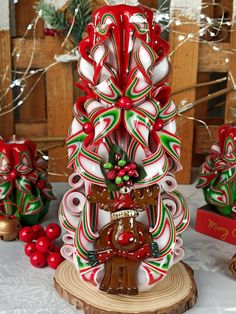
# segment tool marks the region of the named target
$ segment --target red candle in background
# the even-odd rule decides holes
[[[232,124],[227,124],[220,127],[218,132],[220,151],[221,149],[221,154],[227,154],[227,149],[233,149],[233,147],[228,147],[226,141],[228,142],[232,142],[236,147],[236,124]]]
[[[200,169],[200,174],[199,181],[196,188],[202,188],[207,203],[212,205],[221,214],[225,216],[230,216],[235,215],[236,211],[236,124],[225,124],[219,128],[218,137],[218,143],[214,143],[211,148],[209,154],[206,158]]]
[[[9,174],[9,167],[12,173],[18,174],[31,172],[34,165],[34,161],[36,156],[36,144],[32,141],[21,139],[16,139],[14,137],[4,140],[0,140],[0,174]]]
[[[47,213],[50,200],[54,198],[52,192],[52,188],[48,181],[47,163],[41,156],[37,156],[36,151],[36,144],[30,140],[13,137],[0,140],[0,205],[1,215],[8,217],[13,216],[17,217],[24,224],[34,225]]]

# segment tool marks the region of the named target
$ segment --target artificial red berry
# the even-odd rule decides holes
[[[55,36],[57,32],[55,32],[57,31],[53,29],[49,29],[48,34],[51,36]]]
[[[46,27],[43,31],[44,35],[47,35],[45,36],[49,35],[49,29],[47,28]]]
[[[117,175],[116,171],[112,170],[111,170],[106,174],[106,178],[109,180],[114,180],[115,179]]]
[[[41,253],[43,252],[36,251],[34,252],[30,255],[30,261],[32,265],[38,268],[41,268],[45,266],[47,262],[45,254]]]
[[[127,172],[123,169],[122,169],[118,172],[118,176],[123,177],[126,173]]]
[[[61,228],[58,224],[54,223],[49,224],[46,228],[46,235],[49,239],[53,240],[59,238],[61,234]]]
[[[26,244],[24,248],[25,253],[27,256],[31,256],[32,253],[36,251],[36,246],[35,242],[30,242]]]
[[[45,236],[43,236],[39,238],[36,243],[36,249],[41,252],[43,253],[47,253],[48,252],[51,245],[51,242],[49,238]]]
[[[129,164],[129,165],[132,170],[135,170],[137,168],[137,164],[133,162]]]
[[[131,169],[130,164],[129,164],[125,166],[124,169],[126,172],[130,171]]]
[[[39,189],[43,189],[45,185],[45,181],[44,180],[40,180],[37,182],[37,186]]]
[[[60,248],[53,243],[51,243],[50,248],[49,246],[48,252],[52,253],[53,252],[60,252]]]
[[[9,175],[11,179],[15,179],[17,177],[17,173],[16,170],[12,170]]]
[[[118,102],[118,106],[119,108],[128,110],[133,108],[133,103],[131,99],[125,96],[123,96],[119,98]]]
[[[128,175],[131,176],[135,175],[134,174],[134,170],[130,170],[129,172],[128,170]]]
[[[89,134],[93,132],[94,128],[92,123],[91,122],[87,122],[83,125],[83,129],[86,134]]]
[[[54,269],[55,269],[62,263],[64,259],[63,258],[59,252],[54,252],[50,254],[47,260],[48,266],[49,266]]]
[[[117,171],[121,170],[121,167],[117,165],[115,165],[114,168],[115,171]]]
[[[115,160],[118,161],[122,158],[122,155],[120,153],[116,153],[115,156]]]
[[[45,234],[44,228],[40,225],[39,224],[37,225],[32,226],[32,227],[34,234],[34,239],[36,240],[40,237],[44,236]]]
[[[156,132],[157,131],[163,128],[164,126],[164,121],[162,119],[158,118],[155,122],[153,128]]]
[[[127,181],[126,185],[129,186],[133,186],[134,183],[130,180],[128,181]]]
[[[19,239],[24,242],[28,243],[33,241],[34,237],[34,232],[32,228],[33,227],[24,227],[20,230],[19,235]]]

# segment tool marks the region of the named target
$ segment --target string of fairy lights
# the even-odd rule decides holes
[[[14,58],[14,68],[9,78],[9,65],[4,69],[0,70],[0,117],[8,114],[21,107],[34,90],[35,87],[49,69],[62,62],[72,62],[77,60],[76,48],[66,44],[70,42],[70,35],[74,25],[75,18],[78,13],[78,8],[75,8],[71,26],[61,45],[64,49],[63,55],[55,56],[51,63],[45,67],[37,69],[32,69],[32,64],[35,57],[37,40],[36,35],[36,31],[42,12],[39,12],[27,26],[24,34],[22,38],[20,47],[15,48],[12,52],[12,58]],[[219,3],[202,3],[198,10],[198,12],[202,12],[211,6],[217,7],[220,13],[218,18],[214,18],[202,13],[198,13],[200,17],[193,20],[183,20],[179,14],[171,12],[166,0],[162,4],[155,12],[155,19],[161,26],[163,33],[170,30],[176,34],[178,43],[168,54],[170,59],[178,49],[186,43],[196,42],[208,45],[212,52],[224,52],[226,56],[224,61],[227,65],[230,61],[230,55],[236,54],[236,48],[229,47],[225,50],[225,45],[222,45],[228,34],[232,32],[231,28],[235,21],[229,17],[225,18],[225,9],[223,5]],[[18,63],[24,50],[23,48],[28,37],[32,38],[32,46],[27,67],[24,71],[18,70]],[[185,112],[200,104],[198,100],[192,103],[184,100],[179,102],[180,113]],[[189,25],[196,25],[196,32],[188,33],[179,30],[177,26]],[[29,90],[24,94],[26,89],[28,80],[39,73],[39,75]],[[229,77],[223,77],[221,81],[229,79],[232,84],[232,90],[236,90],[235,80],[230,72]],[[6,102],[8,94],[14,90],[15,87],[19,93],[10,101]],[[218,84],[219,79],[209,82],[201,83],[201,86]],[[126,0],[127,4],[131,4],[137,0]],[[194,88],[193,87],[187,87],[173,93],[179,92],[189,88]],[[232,107],[232,113],[236,115],[236,109]],[[208,129],[207,123],[200,120],[206,127]],[[16,5],[21,0],[14,0]],[[46,159],[50,158],[42,152]],[[119,2],[110,0],[110,3]],[[196,12],[192,12],[193,16]],[[58,158],[65,158],[64,156]],[[197,119],[190,117],[192,119]]]

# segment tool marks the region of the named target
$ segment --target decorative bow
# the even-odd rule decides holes
[[[198,181],[197,188],[203,188],[204,194],[207,202],[216,206],[220,213],[224,215],[230,215],[232,211],[236,211],[236,143],[234,137],[226,133],[224,138],[220,137],[219,144],[214,144],[211,148],[210,152],[205,161],[202,165],[200,169],[200,176]],[[221,128],[220,131],[221,133],[224,128]],[[233,132],[236,134],[236,131]]]
[[[168,94],[168,86],[158,88],[157,96],[154,98],[149,98],[139,105],[126,108],[122,107],[121,103],[128,100],[121,96],[117,102],[111,105],[100,102],[92,98],[88,99],[84,104],[84,112],[77,104],[74,111],[75,121],[73,127],[76,123],[78,131],[71,135],[67,140],[69,155],[69,165],[75,163],[75,168],[90,181],[92,176],[91,171],[88,167],[86,160],[90,160],[93,166],[92,169],[96,169],[97,178],[92,182],[101,184],[106,182],[100,169],[101,157],[93,151],[94,146],[107,142],[108,150],[112,142],[112,134],[117,130],[117,136],[121,135],[125,128],[131,139],[128,150],[128,154],[131,160],[135,160],[135,155],[139,147],[144,151],[143,164],[148,176],[139,184],[150,183],[155,183],[165,176],[168,170],[177,170],[181,169],[179,157],[180,147],[180,139],[176,136],[174,119],[177,113],[177,108],[169,99],[163,103],[161,98],[162,94]],[[84,126],[91,123],[90,134],[86,134]],[[150,139],[153,143],[154,149],[150,147]],[[157,165],[155,169],[153,165],[154,160]],[[124,136],[129,137],[126,133]]]

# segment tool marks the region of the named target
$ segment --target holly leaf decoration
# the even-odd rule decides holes
[[[60,9],[56,9],[55,5],[52,2],[54,1],[38,0],[34,7],[36,11],[45,22],[50,25],[50,27],[62,33],[66,36],[70,35],[69,37],[76,48],[81,40],[86,29],[87,24],[91,21],[92,17],[93,1],[89,0],[71,0],[67,1],[67,5],[64,11]]]
[[[120,187],[111,181],[107,179],[106,178],[106,182],[108,190],[108,191],[113,192],[115,192],[119,190],[120,188]]]
[[[144,168],[145,167],[140,166],[142,165],[137,165],[137,170],[139,174],[139,178],[137,178],[134,182],[140,181],[141,180],[145,178],[147,174]]]

